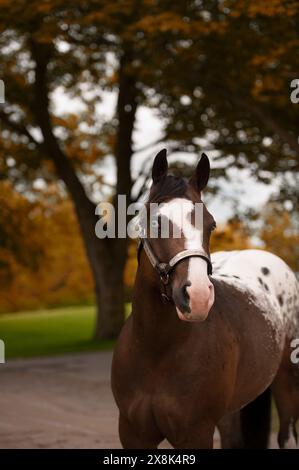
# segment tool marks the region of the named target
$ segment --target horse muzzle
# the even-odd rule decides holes
[[[182,321],[202,322],[206,319],[214,302],[214,287],[209,278],[207,280],[203,285],[193,284],[189,281],[178,287],[173,287],[172,297],[175,305],[178,316]]]

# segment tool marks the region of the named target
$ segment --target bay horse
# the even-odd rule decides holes
[[[293,272],[279,257],[261,250],[249,250],[215,253],[210,256],[209,247],[210,235],[215,226],[214,219],[202,202],[201,194],[208,182],[210,170],[209,158],[203,154],[190,181],[168,174],[166,150],[161,150],[155,158],[152,171],[152,183],[148,203],[159,203],[159,220],[166,217],[172,226],[180,224],[181,237],[151,238],[148,230],[139,247],[139,262],[133,294],[132,313],[124,325],[115,348],[112,366],[112,389],[119,411],[119,435],[123,448],[156,448],[165,438],[175,448],[212,448],[215,428],[219,429],[223,448],[266,448],[270,429],[271,391],[277,406],[280,424],[278,442],[281,448],[289,446],[291,441],[297,441],[296,422],[299,416],[299,365],[291,361],[291,340],[299,335],[298,283]],[[203,222],[200,228],[195,226],[192,216],[196,202],[203,204]],[[183,221],[177,216],[178,212],[183,213]],[[185,235],[192,231],[192,237]]]

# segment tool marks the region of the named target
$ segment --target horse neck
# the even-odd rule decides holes
[[[135,334],[142,336],[143,341],[149,340],[152,346],[154,343],[158,348],[163,344],[166,348],[166,343],[180,340],[184,341],[189,334],[191,329],[189,323],[179,320],[176,310],[172,302],[168,302],[164,303],[161,295],[159,283],[157,282],[156,275],[154,271],[149,275],[144,272],[141,266],[138,269],[135,282],[132,309],[132,313],[134,329]],[[151,271],[154,268],[150,267]]]

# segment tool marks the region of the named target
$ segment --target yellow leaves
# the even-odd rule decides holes
[[[8,262],[5,254],[8,250],[14,258],[16,262],[31,269],[35,267],[40,254],[43,250],[43,246],[36,229],[36,219],[33,217],[35,208],[38,208],[38,203],[30,201],[17,192],[13,190],[12,185],[7,181],[0,182],[0,233],[1,237],[0,258],[0,275],[2,279],[10,277],[9,262],[5,271],[1,270],[1,266]]]
[[[212,233],[211,242],[211,250],[212,252],[216,251],[240,249],[246,249],[251,247],[249,236],[247,232],[246,228],[241,221],[237,220],[232,220],[221,226],[217,227],[216,231]]]
[[[295,271],[299,271],[299,234],[296,228],[296,223],[289,212],[281,210],[277,210],[276,204],[269,204],[264,211],[262,215],[263,217],[263,227],[260,236],[264,244],[265,249],[279,256],[284,259],[286,263],[290,265]]]
[[[40,203],[31,203],[13,190],[9,183],[0,183],[0,202],[1,206],[0,217],[4,215],[7,229],[11,229],[11,239],[16,237],[15,229],[23,236],[16,239],[14,246],[0,247],[0,275],[3,282],[3,275],[9,271],[11,276],[7,277],[6,284],[0,282],[0,311],[9,311],[24,309],[36,308],[46,305],[52,305],[85,301],[93,298],[93,283],[81,237],[74,212],[72,203],[61,196],[56,185],[50,185],[45,192],[40,194]],[[42,247],[39,261],[34,269],[25,263],[21,263],[16,255],[18,249],[21,253],[25,251],[29,252],[29,261],[35,247]],[[7,215],[3,211],[5,198],[9,205]]]
[[[272,203],[267,205],[261,213],[260,218],[261,228],[257,235],[261,243],[258,247],[271,252],[279,256],[287,262],[295,271],[299,271],[299,234],[296,228],[296,224],[289,212],[277,208],[277,204]],[[238,220],[233,220],[220,227],[212,234],[211,241],[211,251],[232,250],[255,248],[250,238],[250,234],[247,230],[243,223]]]

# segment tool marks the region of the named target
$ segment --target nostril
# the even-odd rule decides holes
[[[189,303],[189,295],[187,291],[187,288],[192,284],[188,281],[182,285],[178,287],[173,289],[173,298],[174,302],[181,312],[190,312]]]
[[[190,287],[191,286],[191,282],[189,281],[188,281],[183,285],[182,289],[184,297],[189,299],[189,295],[187,291],[187,287]]]

